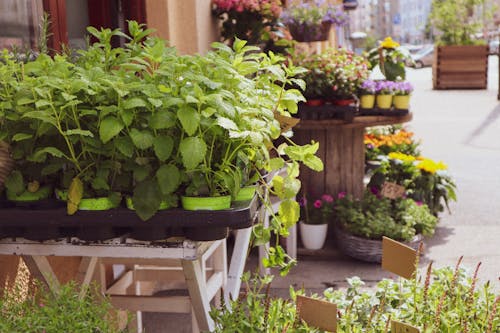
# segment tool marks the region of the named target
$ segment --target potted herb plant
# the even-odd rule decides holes
[[[309,196],[305,195],[300,199],[299,203],[301,207],[301,214],[302,218],[299,224],[302,243],[306,249],[317,250],[323,248],[327,235],[328,225],[332,217],[333,209],[333,197],[328,194],[324,194],[317,199],[313,199]]]
[[[348,21],[348,17],[343,11],[341,7],[330,4],[320,0],[308,1],[294,1],[282,12],[281,19],[288,28],[293,38],[299,42],[307,42],[327,40],[329,35],[332,24],[339,26],[345,25]]]
[[[382,251],[382,236],[386,236],[396,240],[405,242],[414,248],[418,247],[422,235],[429,236],[433,234],[437,223],[437,218],[431,213],[426,205],[416,202],[412,199],[401,199],[391,200],[375,194],[367,190],[362,198],[357,200],[348,195],[335,200],[334,210],[336,238],[340,250],[346,254],[355,258],[366,261],[380,262]]]
[[[379,46],[370,50],[367,56],[372,68],[378,67],[386,80],[390,81],[405,80],[406,74],[405,65],[406,61],[412,61],[409,52],[399,46],[401,45],[395,41],[390,37],[386,37],[380,44]]]
[[[432,9],[430,15],[430,22],[435,32],[435,38],[437,42],[435,46],[435,60],[433,66],[433,89],[462,89],[466,88],[487,89],[488,46],[484,40],[475,37],[482,33],[484,24],[492,18],[492,12],[488,7],[486,0],[449,0],[439,1],[435,0],[432,4]]]
[[[413,87],[411,83],[407,81],[400,81],[395,83],[393,100],[393,104],[396,109],[406,110],[409,109],[410,97],[413,90]]]

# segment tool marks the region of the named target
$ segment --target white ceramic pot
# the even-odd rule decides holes
[[[328,224],[306,224],[301,221],[299,223],[301,238],[303,244],[306,249],[315,250],[321,249],[325,242],[327,234]]]

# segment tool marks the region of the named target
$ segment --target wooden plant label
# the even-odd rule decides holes
[[[297,299],[296,304],[298,316],[310,326],[331,332],[336,332],[337,328],[337,305],[333,303],[308,297],[297,295]]]
[[[286,132],[295,126],[300,122],[300,119],[286,116],[282,115],[278,112],[274,112],[274,116],[276,120],[280,123],[280,128],[282,133]]]
[[[417,328],[413,326],[396,321],[391,321],[391,333],[420,333],[420,330]]]
[[[403,244],[384,236],[382,243],[382,268],[407,279],[411,279],[415,273],[416,267],[415,268],[417,257],[417,251]]]
[[[390,199],[394,199],[402,197],[405,193],[406,191],[405,187],[404,187],[392,182],[385,182],[382,186],[381,192],[382,196],[383,196]]]

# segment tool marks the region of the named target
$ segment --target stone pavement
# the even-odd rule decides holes
[[[425,252],[421,262],[421,269],[425,269],[430,260],[434,261],[434,267],[441,267],[455,264],[459,256],[464,255],[463,266],[473,269],[478,262],[482,262],[479,276],[481,283],[491,279],[496,289],[500,291],[500,203],[500,104],[497,100],[498,84],[498,57],[490,56],[490,67],[488,90],[432,90],[431,68],[408,70],[408,78],[416,87],[411,103],[414,119],[408,126],[422,142],[422,153],[426,156],[446,163],[457,184],[458,202],[451,205],[451,214],[443,214],[435,235],[425,241]],[[323,250],[314,253],[300,248],[298,264],[286,278],[280,278],[277,273],[273,285],[273,293],[286,297],[290,285],[300,288],[304,287],[307,291],[320,293],[327,287],[346,287],[345,278],[358,275],[370,287],[382,278],[394,275],[384,271],[376,264],[364,263],[342,255],[336,249],[333,241],[329,241]],[[155,314],[146,314],[146,332],[190,332],[189,316],[171,316]],[[247,268],[253,271],[257,264],[256,251],[253,251],[248,261]]]

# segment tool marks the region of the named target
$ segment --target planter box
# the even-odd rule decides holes
[[[487,89],[488,59],[488,45],[468,45],[466,46],[435,46],[435,57],[433,67],[433,89]]]
[[[173,237],[183,237],[195,241],[208,241],[226,238],[230,230],[250,227],[253,223],[259,207],[259,200],[255,195],[253,200],[234,203],[230,209],[215,211],[187,211],[180,208],[175,208],[159,211],[149,220],[145,222],[138,217],[135,212],[124,207],[103,211],[78,211],[75,215],[67,216],[65,207],[57,208],[42,208],[34,210],[23,208],[9,207],[0,208],[0,238],[23,238],[40,241],[72,237],[87,241],[98,241],[121,237],[139,240],[158,240]]]

